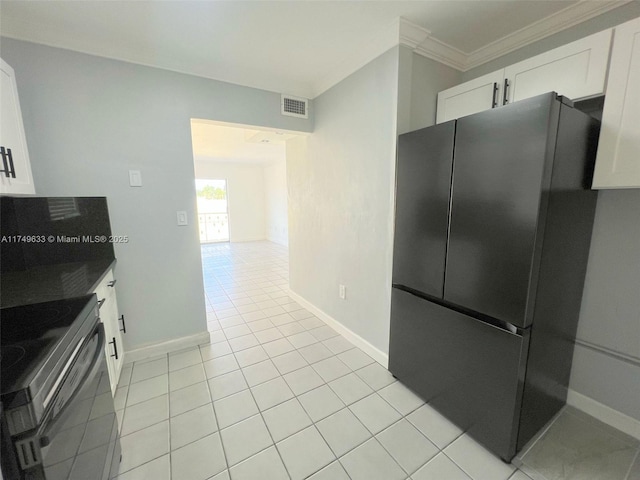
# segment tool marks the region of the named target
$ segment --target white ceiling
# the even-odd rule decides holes
[[[328,1],[312,0],[282,1],[260,0],[141,1],[53,0],[42,1],[0,0],[0,33],[4,36],[273,91],[313,98],[391,47],[400,43],[410,46],[418,53],[435,58],[461,70],[465,70],[622,4],[627,1],[529,0],[475,0],[417,1],[391,0]],[[192,124],[193,152],[197,160],[265,164],[284,160],[286,132],[261,131],[220,125],[206,120],[193,120]]]
[[[186,1],[46,1],[2,0],[0,30],[3,36],[25,40],[268,90],[313,98],[400,41],[415,48],[418,53],[440,59],[457,68],[464,70],[620,5],[627,1],[525,0],[472,0],[416,1],[393,0],[291,1]]]
[[[264,165],[285,160],[285,141],[297,135],[282,131],[259,130],[223,125],[213,121],[195,119],[191,121],[192,141],[194,158],[198,162],[223,162]]]

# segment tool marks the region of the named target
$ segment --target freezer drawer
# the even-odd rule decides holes
[[[417,393],[432,406],[487,448],[509,462],[516,452],[517,427],[519,418],[529,337],[528,329],[524,335],[515,334],[398,289],[392,288],[392,296],[389,370],[401,381]]]

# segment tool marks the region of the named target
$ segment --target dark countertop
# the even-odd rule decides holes
[[[35,267],[25,271],[3,273],[0,280],[0,308],[4,308],[56,300],[70,298],[92,293],[107,273],[115,265],[116,259],[110,260],[88,261]]]

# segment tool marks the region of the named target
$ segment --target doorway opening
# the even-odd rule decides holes
[[[266,302],[279,304],[288,300],[288,245],[289,241],[287,167],[286,156],[287,142],[301,133],[234,124],[202,119],[191,119],[191,129],[197,206],[200,228],[200,244],[208,326],[214,341],[227,340],[221,329],[239,320],[248,321],[261,315],[272,315]]]
[[[227,191],[227,183],[226,179],[195,179],[200,239],[201,244],[224,242],[229,242],[229,221]]]

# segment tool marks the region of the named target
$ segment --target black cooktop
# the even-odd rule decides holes
[[[3,396],[25,389],[39,387],[54,370],[63,353],[69,346],[75,334],[96,304],[95,295],[91,294],[73,298],[0,309],[0,374],[1,392]]]

